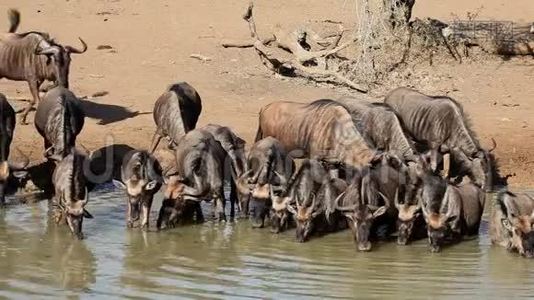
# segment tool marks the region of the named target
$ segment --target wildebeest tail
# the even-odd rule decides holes
[[[18,10],[14,9],[9,9],[8,12],[8,18],[10,25],[8,32],[11,33],[15,33],[20,23],[20,13]]]

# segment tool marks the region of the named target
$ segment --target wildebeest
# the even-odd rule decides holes
[[[534,200],[530,195],[522,193],[513,193],[509,191],[503,190],[498,192],[493,203],[492,208],[490,222],[490,237],[493,244],[497,244],[511,251],[516,251],[521,255],[530,258],[534,257]]]
[[[8,13],[10,24],[9,32],[5,33],[0,36],[0,78],[6,78],[10,80],[21,81],[27,81],[32,95],[32,99],[24,110],[20,121],[22,124],[26,123],[26,118],[33,105],[40,100],[39,95],[39,87],[46,80],[54,82],[57,85],[67,88],[69,87],[69,71],[71,59],[70,55],[84,53],[87,49],[86,43],[80,38],[83,48],[77,49],[71,46],[64,46],[57,43],[45,33],[33,31],[22,33],[16,33],[20,20],[20,13],[12,8]]]
[[[397,88],[388,94],[385,99],[385,103],[392,107],[401,119],[406,129],[415,140],[427,150],[438,150],[442,153],[451,152],[451,164],[457,167],[450,167],[449,177],[468,175],[475,184],[485,189],[491,189],[493,184],[495,168],[491,152],[495,147],[488,151],[482,149],[470,123],[469,119],[460,104],[451,98],[443,96],[428,96],[409,88]],[[467,174],[462,174],[459,170],[465,170]],[[458,165],[464,166],[461,169]]]
[[[64,218],[72,233],[79,239],[83,239],[82,226],[84,218],[94,218],[85,208],[88,202],[88,190],[86,184],[86,180],[84,172],[84,162],[86,158],[73,148],[70,153],[66,156],[58,163],[53,175],[53,181],[55,189],[55,196],[53,201],[53,205],[55,212],[55,220],[57,224]]]
[[[45,157],[58,161],[62,160],[66,156],[71,153],[75,145],[76,138],[83,128],[85,115],[78,98],[70,91],[63,87],[59,86],[54,88],[47,92],[42,101],[38,106],[35,118],[35,126],[40,135],[44,138]]]
[[[409,161],[416,161],[417,153],[412,140],[407,134],[401,121],[396,114],[387,104],[381,103],[372,103],[352,97],[346,97],[338,100],[338,102],[344,105],[351,114],[356,123],[357,127],[365,139],[372,142],[374,147]]]
[[[240,196],[240,205],[243,212],[251,214],[253,227],[259,228],[263,227],[265,218],[269,212],[271,205],[270,191],[273,186],[278,194],[291,175],[294,168],[294,164],[293,160],[279,141],[272,137],[267,137],[256,142],[251,148],[248,155],[246,170],[238,180],[237,185]],[[278,206],[274,206],[280,209],[280,214],[284,214],[285,210]]]
[[[372,246],[370,239],[380,231],[387,236],[395,230],[395,225],[397,213],[394,203],[395,199],[406,196],[406,174],[402,173],[397,169],[392,166],[389,158],[385,156],[379,164],[374,165],[357,170],[350,181],[345,193],[339,196],[335,203],[336,210],[342,212],[347,218],[359,251],[370,251]]]
[[[224,178],[230,178],[230,189],[231,217],[234,217],[235,211],[235,202],[237,202],[239,197],[236,185],[237,180],[244,172],[246,166],[245,149],[245,141],[237,136],[230,128],[214,124],[209,124],[201,128],[202,129],[212,134],[215,140],[219,142],[226,153],[225,158],[225,165],[224,169],[227,174],[224,174]]]
[[[180,82],[169,86],[165,93],[160,96],[156,101],[153,112],[153,116],[157,127],[152,140],[151,153],[155,151],[162,137],[168,138],[170,148],[174,148],[182,137],[187,133],[195,128],[202,109],[201,99],[198,93],[192,86],[185,82]]]
[[[4,95],[0,93],[0,206],[5,205],[5,195],[12,192],[13,188],[18,187],[17,181],[13,179],[27,176],[25,169],[29,163],[27,156],[25,162],[21,164],[19,163],[9,163],[8,160],[10,153],[10,149],[16,123],[14,111]]]
[[[431,252],[439,252],[445,241],[458,241],[464,236],[470,236],[478,234],[479,227],[485,202],[485,195],[482,189],[473,183],[467,183],[459,185],[453,185],[443,178],[430,172],[428,167],[422,160],[421,177],[423,182],[421,191],[422,209],[423,215],[427,225],[427,232]]]
[[[197,129],[189,132],[185,135],[177,146],[175,151],[176,159],[176,173],[165,175],[165,182],[167,186],[165,190],[163,203],[159,213],[157,224],[158,230],[162,224],[169,226],[173,226],[183,214],[182,208],[185,208],[185,201],[195,201],[198,203],[203,199],[212,200],[214,203],[215,213],[221,221],[225,219],[225,201],[223,188],[225,152],[220,143],[216,141],[210,133],[203,130]]]
[[[313,232],[322,233],[341,229],[340,223],[346,224],[341,216],[334,208],[336,199],[338,195],[344,192],[347,186],[343,180],[336,178],[331,178],[323,163],[315,160],[305,160],[297,172],[292,178],[292,182],[287,188],[291,190],[285,194],[291,195],[285,204],[286,209],[293,214],[296,225],[296,238],[298,242],[306,242]],[[279,200],[275,196],[273,202]]]
[[[158,192],[162,184],[162,171],[158,161],[146,151],[131,151],[125,156],[121,170],[121,181],[113,180],[116,186],[125,190],[127,194],[127,226],[131,228],[140,218],[142,212],[141,228],[147,230],[149,226],[149,217],[154,194]]]
[[[353,167],[364,166],[375,159],[379,154],[362,135],[355,126],[351,115],[344,106],[332,100],[322,99],[308,104],[289,102],[274,102],[260,109],[259,126],[256,137],[256,141],[268,136],[278,139],[288,152],[295,157],[307,157],[313,159],[322,160],[333,165],[344,165]]]

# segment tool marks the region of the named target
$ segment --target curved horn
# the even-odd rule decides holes
[[[184,196],[197,197],[201,196],[204,192],[204,184],[200,176],[195,173],[194,176],[194,181],[196,184],[198,188],[188,186],[184,184],[184,188],[183,193]]]
[[[28,155],[26,155],[17,147],[14,148],[20,153],[20,154],[23,158],[23,161],[19,163],[10,163],[10,168],[15,171],[20,170],[25,170],[28,166],[30,164],[30,160]]]
[[[84,40],[79,37],[79,39],[82,45],[82,50],[77,49],[71,46],[65,46],[65,49],[69,52],[75,54],[81,54],[87,51],[87,45],[84,41]]]
[[[334,204],[335,202],[335,209],[342,212],[351,211],[353,211],[357,206],[356,204],[349,206],[341,206],[339,205],[339,201],[342,199],[346,192],[342,192],[341,194],[336,197]]]
[[[88,202],[88,195],[89,193],[87,187],[85,187],[85,193],[84,200],[81,201],[82,207],[84,207]]]
[[[280,185],[282,186],[286,185],[288,181],[287,181],[286,177],[279,173],[275,170],[273,170],[273,173],[278,177],[280,181]]]
[[[249,194],[252,189],[253,189],[254,185],[248,183],[248,180],[253,171],[252,168],[244,173],[238,178],[236,182],[236,186],[238,190],[241,194]]]
[[[492,142],[493,145],[491,149],[487,151],[490,153],[497,148],[497,144],[494,138],[491,138]]]
[[[401,208],[400,207],[400,205],[398,197],[398,190],[399,190],[397,187],[394,199],[394,204],[397,209]]]

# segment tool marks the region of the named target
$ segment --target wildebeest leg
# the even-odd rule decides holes
[[[162,137],[158,129],[157,129],[154,134],[152,139],[151,146],[150,150],[151,149],[150,153],[154,153],[154,152],[159,144],[159,141],[160,143]]]
[[[197,223],[203,223],[204,221],[203,213],[202,210],[200,202],[199,202],[195,204],[195,208],[196,220]]]
[[[35,104],[39,102],[40,98],[39,97],[39,90],[40,82],[36,80],[30,80],[28,82],[31,94],[32,94],[32,98],[22,113],[21,119],[20,122],[21,125],[27,125],[26,119],[28,114]]]
[[[152,199],[151,199],[142,203],[142,210],[143,218],[141,228],[144,230],[148,230],[149,226],[149,216],[151,208],[152,203]]]
[[[234,180],[230,180],[230,206],[231,204],[230,212],[230,216],[232,220],[235,218],[235,204],[238,200],[237,192],[237,188],[235,183]]]
[[[222,190],[221,190],[218,194],[214,195],[213,199],[215,208],[215,213],[217,217],[219,222],[222,221],[226,221],[225,208],[225,203],[224,194]]]

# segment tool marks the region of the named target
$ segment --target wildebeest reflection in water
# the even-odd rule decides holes
[[[158,232],[150,231],[126,230],[124,223],[125,204],[122,192],[97,189],[91,195],[91,210],[96,220],[87,224],[87,239],[81,242],[72,238],[67,227],[47,223],[47,206],[44,201],[37,204],[12,206],[0,213],[0,296],[9,298],[83,296],[96,297],[144,297],[152,299],[163,297],[220,298],[254,297],[265,298],[353,298],[354,296],[387,298],[393,295],[402,298],[420,299],[434,296],[501,297],[509,296],[528,297],[534,292],[534,271],[527,262],[511,255],[503,248],[491,247],[486,222],[482,228],[480,238],[452,246],[442,253],[429,255],[426,240],[414,241],[410,247],[398,246],[394,243],[378,243],[374,253],[355,253],[353,241],[347,238],[347,232],[333,233],[317,239],[312,239],[304,246],[295,242],[295,232],[291,230],[274,236],[267,230],[254,230],[248,221],[239,219],[234,222],[207,222]],[[155,196],[152,213],[157,212],[161,204],[161,193]],[[210,203],[202,204],[205,213],[212,211]]]
[[[69,291],[67,295],[71,294],[75,295],[82,291],[89,289],[96,281],[96,259],[85,243],[72,238],[68,232],[68,228],[56,225],[53,220],[47,217],[45,212],[34,207],[20,206],[30,210],[32,214],[29,218],[21,218],[21,222],[32,221],[38,223],[42,231],[38,232],[29,231],[18,226],[15,220],[6,221],[6,212],[0,212],[0,251],[2,258],[0,260],[1,278],[16,281],[21,281],[25,284],[15,286],[11,285],[1,288],[3,290],[21,293],[34,293],[33,286],[38,285],[46,289],[52,288]],[[8,213],[13,214],[12,209]],[[36,293],[43,293],[43,290]]]

